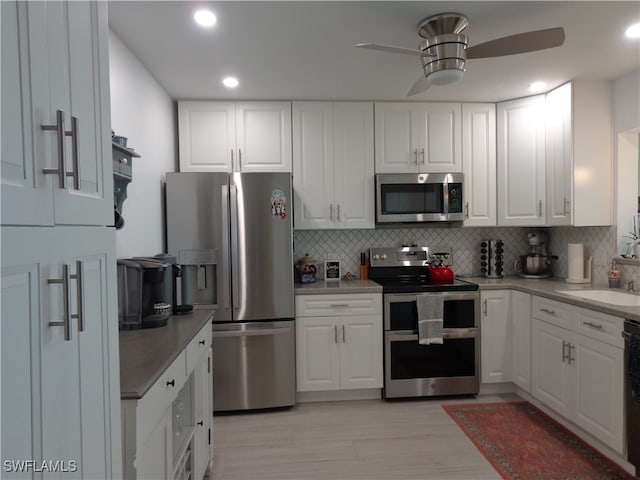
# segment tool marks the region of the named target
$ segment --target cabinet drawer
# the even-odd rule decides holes
[[[185,367],[186,361],[186,355],[184,350],[180,354],[153,385],[138,403],[137,410],[137,422],[138,442],[144,442],[154,427],[160,420],[165,412],[171,405],[186,381]]]
[[[329,294],[327,295],[302,295],[296,296],[296,316],[336,316],[349,315],[382,314],[382,298],[381,294]]]
[[[113,148],[112,153],[113,165],[113,169],[114,173],[118,173],[128,178],[132,178],[132,159],[131,155],[128,155]]]
[[[606,314],[581,308],[577,308],[577,315],[574,321],[573,330],[586,336],[622,348],[624,347],[624,341],[621,333],[623,329],[624,319]]]
[[[572,329],[578,315],[577,310],[572,307],[572,306],[541,297],[533,296],[532,299],[532,317],[539,319],[566,329]]]
[[[212,340],[212,328],[210,323],[207,323],[201,330],[192,340],[186,348],[186,374],[187,378],[191,374],[199,363],[201,358],[208,350],[211,346]]]

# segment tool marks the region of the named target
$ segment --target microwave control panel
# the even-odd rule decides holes
[[[462,213],[462,183],[448,183],[448,209],[449,213]]]

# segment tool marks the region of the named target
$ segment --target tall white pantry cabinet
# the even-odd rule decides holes
[[[2,67],[2,138],[1,163],[2,201],[1,390],[2,469],[9,478],[55,477],[76,478],[118,478],[122,471],[121,451],[115,244],[114,222],[109,107],[107,2],[1,2]]]

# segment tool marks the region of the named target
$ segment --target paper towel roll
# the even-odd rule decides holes
[[[582,280],[584,277],[584,247],[582,243],[568,243],[568,276],[567,280]]]

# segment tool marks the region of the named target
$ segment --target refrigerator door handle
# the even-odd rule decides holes
[[[223,234],[222,245],[222,258],[220,263],[222,266],[222,275],[218,278],[222,278],[223,288],[223,304],[225,309],[231,309],[231,301],[230,303],[231,294],[229,286],[230,272],[230,244],[229,233],[228,231]],[[229,225],[229,185],[223,185],[221,190],[222,198],[222,225]]]
[[[240,289],[240,271],[239,258],[242,253],[242,246],[239,241],[238,196],[237,187],[233,184],[229,186],[230,192],[230,217],[231,239],[232,250],[231,251],[231,277],[232,303],[234,311],[241,308]],[[235,320],[236,315],[233,315]]]

